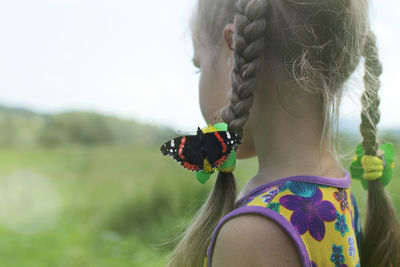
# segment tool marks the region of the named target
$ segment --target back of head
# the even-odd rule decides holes
[[[264,71],[271,71],[281,82],[286,83],[319,97],[323,113],[323,131],[321,139],[324,145],[333,146],[333,124],[337,119],[343,84],[356,69],[362,56],[366,58],[364,80],[366,89],[363,98],[363,107],[361,131],[364,138],[364,148],[367,154],[376,155],[377,151],[376,125],[379,120],[379,98],[377,94],[381,69],[376,48],[375,37],[370,27],[368,0],[199,0],[196,12],[192,21],[192,33],[208,45],[210,49],[223,46],[222,33],[226,24],[234,23],[237,30],[235,37],[234,65],[231,78],[232,88],[229,105],[222,111],[222,118],[229,126],[229,131],[241,133],[248,118],[253,102],[253,95],[257,82],[257,75]],[[400,230],[396,214],[379,181],[370,182],[368,215],[361,250],[361,266],[400,266]],[[235,180],[220,173],[214,188],[206,202],[196,216],[173,253],[169,266],[200,266],[211,238],[212,233],[218,222],[225,214],[234,208],[233,204],[236,196]],[[373,232],[374,227],[380,227],[379,235]],[[384,207],[380,212],[378,206]]]
[[[265,71],[273,71],[275,77],[280,77],[280,82],[292,84],[302,90],[320,97],[324,120],[322,141],[331,148],[333,143],[332,128],[332,123],[337,122],[338,111],[342,90],[342,85],[354,71],[359,63],[369,27],[368,5],[366,0],[337,0],[333,1],[297,0],[284,1],[270,0],[215,1],[207,0],[199,0],[198,11],[194,18],[192,27],[193,34],[206,41],[210,48],[214,46],[222,46],[221,34],[225,25],[232,22],[237,26],[235,58],[236,63],[232,75],[232,82],[233,94],[250,95],[255,88],[256,72]],[[243,127],[244,122],[233,122],[241,119],[249,110],[239,112],[233,108],[240,101],[233,95],[232,112],[225,111],[224,120],[231,124],[231,130],[238,131]],[[250,83],[241,92],[237,92],[238,83],[243,84]],[[240,78],[242,73],[247,73],[245,79]]]

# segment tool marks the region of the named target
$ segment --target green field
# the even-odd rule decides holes
[[[8,148],[0,150],[0,191],[4,194],[0,198],[0,235],[0,265],[9,267],[60,266],[86,267],[91,266],[164,266],[172,245],[165,244],[184,229],[192,215],[205,199],[215,179],[215,174],[205,186],[198,183],[192,174],[182,168],[171,159],[162,156],[158,147],[131,147],[99,146],[93,147],[69,146],[49,149],[41,148]],[[240,188],[256,171],[255,159],[239,161],[236,173]],[[389,190],[400,215],[400,188],[399,173],[397,169]],[[356,180],[353,185],[362,214],[364,214],[365,192]],[[24,182],[25,176],[42,176],[38,181],[47,185],[39,188],[33,178]],[[346,167],[349,161],[344,161]],[[400,165],[398,158],[396,164]]]

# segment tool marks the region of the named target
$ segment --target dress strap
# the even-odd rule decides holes
[[[292,239],[296,246],[302,262],[303,267],[311,267],[311,261],[304,243],[299,233],[293,226],[290,222],[286,220],[283,216],[276,212],[268,208],[257,206],[245,206],[232,211],[224,216],[220,221],[217,226],[213,233],[211,241],[207,251],[207,267],[211,267],[213,251],[218,233],[222,226],[230,219],[237,216],[245,214],[258,214],[264,216],[280,225],[288,234]]]

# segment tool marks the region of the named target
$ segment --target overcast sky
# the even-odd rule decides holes
[[[189,19],[195,0],[176,0],[172,1],[158,0],[149,1],[127,0],[0,0],[0,104],[23,107],[42,112],[59,112],[69,110],[92,110],[147,122],[168,125],[178,130],[191,131],[204,124],[198,105],[198,77],[191,61],[193,56],[189,28]],[[374,0],[373,28],[376,32],[384,71],[381,77],[381,127],[400,126],[400,78],[398,67],[400,56],[400,29],[400,2],[396,0]],[[361,75],[355,75],[349,84],[350,96],[343,103],[343,115],[359,119],[359,96],[361,92]]]

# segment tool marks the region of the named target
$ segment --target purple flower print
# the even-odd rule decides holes
[[[329,222],[335,220],[337,211],[333,204],[328,201],[322,201],[322,194],[321,190],[317,187],[315,194],[311,197],[303,197],[295,195],[287,195],[280,198],[280,202],[282,206],[290,210],[294,211],[291,216],[290,221],[291,223],[297,230],[301,235],[309,231],[311,235],[315,240],[320,241],[324,238],[325,233],[325,229],[324,220]]]
[[[261,196],[261,198],[264,198],[263,202],[267,204],[271,202],[272,200],[279,192],[276,188],[273,188],[273,189],[269,191],[266,195]]]
[[[348,237],[348,242],[349,246],[348,251],[349,255],[353,257],[354,260],[355,258],[355,253],[354,238],[352,237]]]
[[[280,192],[280,188],[282,188],[282,187],[274,185],[273,186],[263,187],[257,190],[247,197],[247,199],[240,204],[239,207],[243,207],[248,205],[247,204],[251,202],[253,199],[257,197],[261,194],[267,193],[272,190],[275,190],[274,195],[269,199],[264,200],[265,203],[268,204],[276,194]],[[267,197],[268,195],[266,196],[261,196],[263,197]]]

